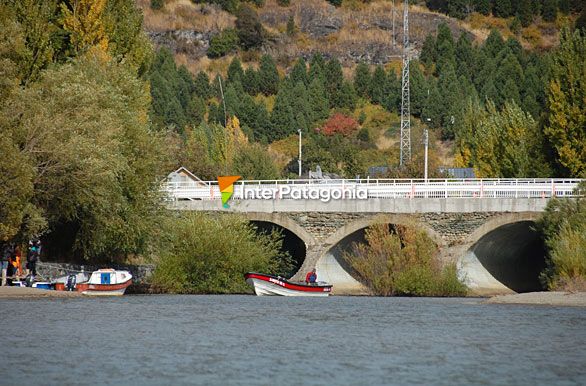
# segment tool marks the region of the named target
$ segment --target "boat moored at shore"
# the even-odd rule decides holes
[[[250,272],[245,275],[246,282],[253,287],[257,296],[304,296],[325,297],[330,295],[332,290],[332,285],[323,282],[319,282],[315,284],[306,284],[302,282],[292,282],[282,277],[258,273]]]
[[[58,290],[67,291],[67,290],[80,292],[85,295],[94,296],[120,296],[124,294],[127,287],[132,284],[132,276],[130,272],[123,270],[105,269],[101,269],[93,272],[87,281],[79,282],[76,280],[79,275],[70,275],[64,283],[62,279],[57,283],[55,288]]]

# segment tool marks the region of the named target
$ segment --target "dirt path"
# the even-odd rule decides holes
[[[586,292],[571,293],[567,292],[533,292],[529,293],[495,296],[485,301],[485,303],[494,304],[526,304],[560,306],[569,306],[586,307]]]

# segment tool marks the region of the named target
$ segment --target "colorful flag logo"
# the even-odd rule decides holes
[[[241,178],[241,176],[222,176],[217,178],[221,194],[222,204],[224,208],[229,208],[228,201],[233,194],[234,190],[234,185],[233,187],[234,182],[235,182]]]

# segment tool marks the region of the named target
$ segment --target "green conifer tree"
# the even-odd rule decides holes
[[[395,72],[391,69],[386,76],[386,81],[384,85],[384,92],[383,105],[388,111],[393,112],[400,112],[401,90],[401,83],[397,76]]]
[[[478,12],[486,16],[490,15],[492,10],[492,7],[491,0],[478,0],[476,1],[475,10]]]
[[[200,71],[196,76],[194,83],[194,94],[206,100],[210,97],[210,83],[208,75],[204,72]]]
[[[411,112],[414,116],[421,117],[422,111],[427,97],[428,89],[427,81],[424,76],[420,68],[420,63],[414,59],[410,64],[410,82]]]
[[[436,42],[437,50],[437,57],[436,74],[441,74],[443,66],[450,65],[455,68],[455,45],[451,31],[449,27],[446,23],[441,23],[438,27],[437,44]]]
[[[496,29],[492,29],[488,37],[484,43],[482,49],[485,53],[488,58],[496,58],[505,45],[501,33]]]
[[[248,67],[244,72],[243,80],[242,82],[245,92],[253,96],[257,95],[260,91],[259,82],[259,75],[257,71],[252,67]]]
[[[322,55],[318,52],[313,55],[310,61],[310,67],[308,76],[311,83],[314,79],[320,79],[324,84],[326,80],[325,77],[325,62]]]
[[[227,82],[229,83],[242,82],[244,77],[244,71],[242,67],[241,63],[238,57],[234,57],[231,62],[228,68],[227,73]]]
[[[469,35],[466,33],[462,33],[458,39],[455,49],[455,54],[457,74],[458,76],[463,75],[468,79],[472,79],[472,72],[475,65],[476,59],[475,54],[475,50],[472,45]]]
[[[343,95],[339,95],[342,93],[343,73],[341,64],[337,58],[332,58],[327,62],[324,73],[325,73],[325,84],[329,99],[331,108],[337,107],[341,107]]]
[[[509,51],[508,55],[502,60],[498,66],[498,69],[495,75],[495,83],[503,86],[501,88],[500,97],[494,101],[498,108],[507,100],[514,100],[517,105],[520,105],[520,93],[517,84],[522,84],[524,81],[524,75],[523,70],[517,58],[513,53]]]
[[[557,0],[545,0],[544,2],[543,0],[542,11],[542,16],[545,21],[552,22],[556,20],[557,14],[558,4]]]
[[[268,136],[270,142],[287,137],[287,136],[296,132],[297,130],[296,121],[296,117],[290,102],[291,101],[290,90],[286,87],[281,87],[276,95],[275,104],[270,118],[271,120],[271,127],[272,129]]]
[[[355,109],[356,105],[357,96],[353,86],[347,81],[343,81],[339,94],[337,96],[338,99],[335,106],[352,111]]]
[[[370,79],[371,77],[370,70],[367,64],[361,61],[357,66],[355,70],[354,81],[354,88],[358,96],[364,98],[368,97],[368,93],[370,85]]]
[[[329,104],[323,83],[318,77],[311,82],[308,90],[311,112],[311,123],[314,124],[319,121],[328,118],[329,114]]]
[[[295,35],[296,31],[296,29],[294,17],[293,15],[290,15],[287,22],[287,35],[291,36]]]
[[[312,121],[312,112],[309,99],[309,94],[307,89],[303,81],[297,81],[291,91],[290,96],[290,104],[295,114],[295,119],[297,123],[297,128],[302,130],[307,131],[309,125]]]
[[[290,77],[294,85],[298,83],[298,82],[302,82],[306,86],[309,84],[307,70],[307,66],[305,60],[301,56],[297,61],[293,68],[291,72]]]
[[[372,103],[382,105],[384,101],[385,95],[385,90],[384,88],[387,83],[386,74],[383,67],[379,65],[375,69],[373,75],[371,79],[369,90],[369,95]]]
[[[533,19],[533,15],[532,4],[531,0],[519,0],[518,15],[520,22],[523,27],[527,27],[532,23]]]
[[[268,143],[269,141],[271,130],[271,126],[270,117],[265,105],[263,102],[261,102],[256,104],[256,110],[254,114],[254,139],[263,143]]]
[[[510,0],[495,0],[494,7],[494,15],[497,17],[507,18],[513,15],[513,8],[512,1]]]
[[[266,54],[261,57],[259,72],[259,88],[262,93],[266,95],[273,95],[277,93],[279,88],[279,76],[277,68],[273,58],[269,55]]]
[[[427,69],[430,69],[432,64],[434,64],[437,60],[437,46],[436,39],[434,35],[430,33],[427,36],[424,41],[422,49],[420,56],[420,60],[423,62]]]
[[[440,120],[442,128],[442,137],[445,139],[452,139],[454,135],[454,129],[455,117],[459,111],[460,103],[462,102],[460,85],[456,76],[454,67],[449,64],[447,64],[443,69],[438,80],[438,89],[441,90],[442,100],[440,109],[441,115]]]

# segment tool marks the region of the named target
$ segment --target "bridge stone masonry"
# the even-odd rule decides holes
[[[366,289],[356,279],[343,258],[344,251],[349,251],[353,242],[364,241],[364,230],[374,223],[397,225],[414,225],[425,230],[438,245],[443,262],[456,262],[459,275],[473,293],[483,295],[540,290],[538,276],[544,265],[544,249],[541,239],[533,227],[551,197],[572,198],[579,180],[502,180],[356,180],[316,181],[312,180],[266,181],[239,181],[234,186],[234,193],[227,209],[222,206],[220,199],[221,195],[216,182],[187,181],[169,183],[165,188],[169,195],[168,208],[176,210],[191,210],[215,213],[240,213],[256,224],[281,228],[285,231],[285,245],[296,240],[299,246],[293,249],[301,263],[292,280],[302,279],[307,271],[315,266],[320,279],[332,283],[336,294],[366,294]],[[305,195],[301,192],[295,197],[294,189],[305,189]],[[342,191],[339,198],[330,194],[336,190]],[[259,194],[249,194],[253,188]]]

